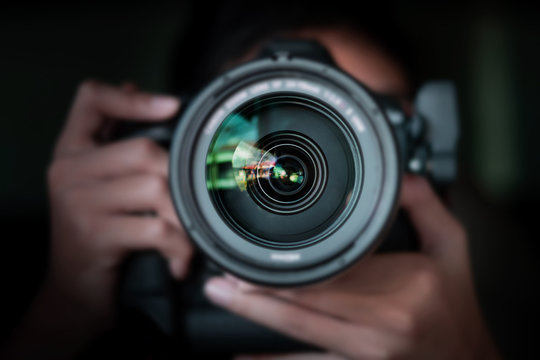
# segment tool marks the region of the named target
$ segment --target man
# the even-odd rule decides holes
[[[157,123],[175,114],[182,105],[176,97],[145,93],[130,83],[117,87],[94,81],[85,81],[79,88],[64,129],[57,143],[48,175],[52,220],[52,245],[49,274],[32,306],[12,338],[10,351],[18,357],[71,357],[113,324],[115,319],[114,292],[120,266],[129,252],[145,249],[157,249],[168,261],[172,275],[181,280],[189,271],[189,262],[193,249],[173,209],[167,183],[168,153],[148,139],[132,139],[103,144],[96,140],[110,119],[130,119]],[[400,201],[415,226],[420,238],[421,248],[418,253],[399,253],[371,256],[332,282],[296,290],[260,289],[230,277],[213,278],[205,285],[205,293],[214,303],[249,319],[326,350],[323,354],[268,355],[269,358],[297,359],[444,358],[498,358],[497,351],[484,324],[476,299],[470,269],[466,235],[462,227],[439,200],[425,179],[409,175],[404,178]],[[246,48],[241,56],[233,56],[225,63],[232,65],[249,60],[266,38],[276,34],[317,40],[328,49],[339,67],[363,83],[373,91],[397,96],[405,108],[410,109],[408,98],[411,86],[404,68],[375,38],[346,24],[335,21],[329,24],[299,22],[298,26],[279,29],[261,37]],[[143,217],[136,215],[150,210],[156,217]]]

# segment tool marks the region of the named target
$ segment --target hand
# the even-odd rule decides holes
[[[37,351],[50,350],[51,357],[67,356],[113,323],[115,314],[114,297],[119,267],[127,255],[134,250],[157,249],[168,259],[172,274],[178,278],[185,277],[192,249],[187,237],[174,212],[168,187],[168,153],[155,143],[143,138],[126,140],[103,145],[96,143],[96,135],[102,132],[110,119],[124,119],[157,122],[170,118],[178,110],[179,102],[176,98],[142,93],[130,85],[118,88],[89,80],[80,87],[65,127],[58,141],[48,175],[52,222],[52,237],[49,274],[34,304],[22,325],[18,336]],[[153,216],[140,216],[145,213]]]
[[[401,204],[408,213],[420,236],[421,252],[415,253],[375,254],[363,260],[335,281],[315,286],[292,290],[266,289],[249,285],[230,277],[210,279],[204,290],[213,302],[247,318],[302,341],[324,348],[329,353],[323,353],[251,356],[258,359],[402,359],[498,359],[497,351],[483,322],[475,295],[471,274],[465,231],[438,199],[426,181],[420,177],[406,176],[402,189]]]

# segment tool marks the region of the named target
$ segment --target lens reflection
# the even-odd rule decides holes
[[[347,203],[354,181],[354,167],[348,141],[333,114],[308,99],[289,96],[274,96],[254,100],[226,117],[216,132],[207,155],[207,173],[206,184],[214,205],[228,224],[248,238],[262,244],[274,246],[298,246],[314,240],[339,217]]]
[[[272,170],[271,174],[267,174],[270,182],[276,190],[276,191],[284,193],[294,193],[301,189],[303,183],[305,170],[305,164],[299,159],[291,155],[286,155],[279,158]]]

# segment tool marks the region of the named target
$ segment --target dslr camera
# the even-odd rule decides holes
[[[154,126],[129,123],[118,129],[117,137],[148,136],[170,150],[170,189],[179,218],[197,250],[190,278],[183,282],[172,281],[164,261],[156,252],[135,253],[126,264],[119,290],[121,323],[133,336],[130,342],[151,348],[154,353],[173,354],[179,348],[195,357],[226,356],[239,353],[291,351],[308,347],[211,305],[202,294],[202,285],[209,276],[225,272],[251,283],[274,287],[304,286],[333,278],[374,251],[414,251],[416,247],[415,233],[405,215],[397,210],[402,174],[408,172],[425,175],[439,189],[454,179],[456,171],[456,148],[458,136],[458,112],[454,87],[449,81],[432,81],[421,87],[416,97],[412,114],[406,113],[396,99],[375,93],[337,67],[327,50],[314,40],[276,39],[264,45],[256,59],[227,71],[183,103],[182,114],[164,125]]]

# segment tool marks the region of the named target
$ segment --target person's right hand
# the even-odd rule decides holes
[[[418,234],[420,249],[416,252],[377,253],[367,256],[341,275],[329,281],[298,288],[285,289],[254,286],[231,276],[213,278],[206,283],[205,293],[214,303],[248,319],[304,342],[323,349],[325,353],[270,354],[250,355],[250,359],[275,360],[414,359],[499,359],[498,350],[489,333],[476,298],[469,258],[466,231],[440,200],[426,179],[418,176],[406,175],[403,179],[401,205],[407,212]]]
[[[75,349],[112,324],[114,319],[114,295],[120,265],[129,253],[136,250],[157,249],[169,262],[172,274],[177,278],[185,277],[192,252],[192,247],[174,211],[168,186],[168,153],[157,144],[145,138],[134,138],[102,145],[94,141],[109,119],[125,119],[156,122],[163,121],[177,112],[180,103],[175,97],[154,95],[137,91],[134,86],[114,87],[90,80],[80,86],[65,127],[55,148],[53,161],[48,172],[48,179],[52,221],[52,236],[49,274],[18,335],[38,348],[59,347],[64,352],[71,348]],[[155,216],[140,216],[149,213]]]

